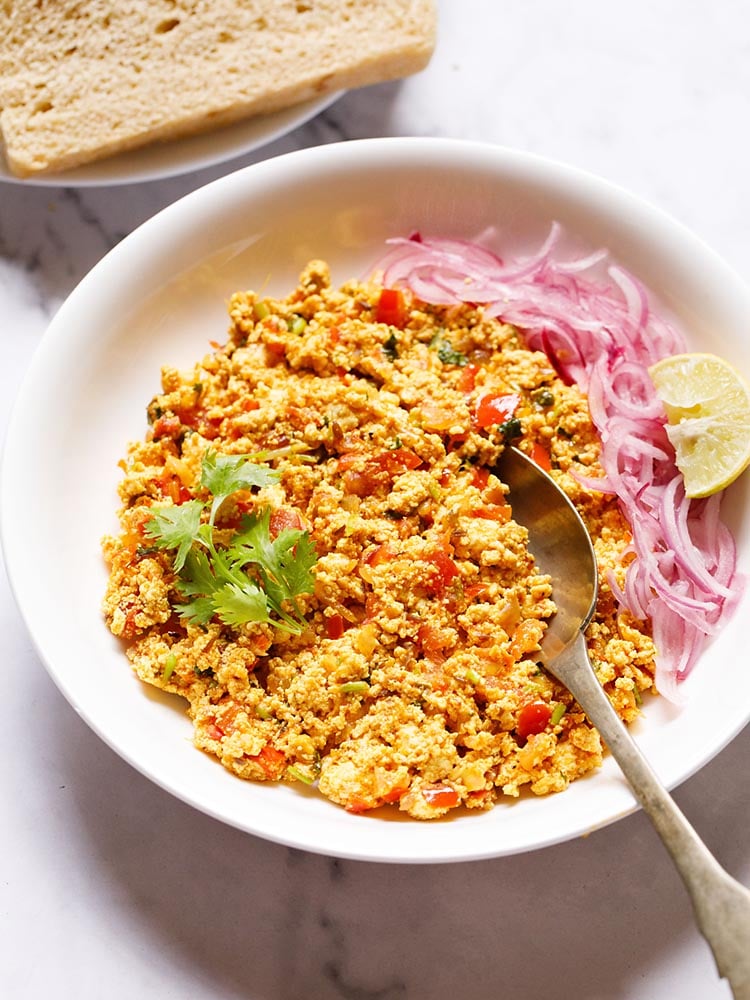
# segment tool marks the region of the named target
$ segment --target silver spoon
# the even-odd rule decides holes
[[[551,576],[554,600],[558,608],[542,641],[542,661],[546,670],[564,684],[596,727],[670,854],[691,897],[696,922],[712,950],[720,976],[729,981],[735,1000],[750,1000],[750,892],[720,866],[669,795],[633,741],[597,679],[589,659],[584,634],[594,612],[598,588],[597,564],[590,536],[572,503],[551,477],[517,449],[507,447],[497,466],[497,474],[508,487],[515,520],[529,530],[529,547],[541,571]]]

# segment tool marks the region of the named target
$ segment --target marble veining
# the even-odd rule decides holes
[[[81,1000],[403,1000],[532,1000],[548,996],[594,1000],[727,1000],[729,989],[716,979],[709,951],[695,931],[686,895],[645,818],[637,814],[583,839],[522,856],[450,866],[383,866],[315,856],[255,839],[201,815],[154,786],[111,752],[71,710],[43,669],[20,620],[3,574],[0,589],[4,708],[0,739],[2,804],[0,898],[0,979],[2,994],[22,1000],[51,996]],[[494,142],[561,159],[627,187],[682,220],[750,280],[750,11],[745,0],[633,0],[626,5],[548,0],[440,0],[440,40],[431,66],[417,77],[346,94],[313,121],[260,150],[217,167],[164,180],[111,187],[42,187],[0,182],[0,418],[4,430],[15,393],[50,318],[79,280],[121,239],[162,207],[233,168],[304,147],[380,135],[439,135]],[[744,732],[675,795],[729,871],[750,884],[748,732]]]

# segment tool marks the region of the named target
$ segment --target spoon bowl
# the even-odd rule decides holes
[[[576,508],[568,497],[541,468],[516,448],[509,447],[504,450],[497,467],[498,477],[509,487],[514,512],[521,512],[520,522],[529,530],[528,546],[538,565],[555,581],[565,581],[565,586],[556,587],[554,596],[557,612],[549,623],[542,642],[542,662],[548,665],[574,639],[579,631],[587,627],[595,611],[598,591],[598,569],[591,538]]]
[[[506,447],[496,468],[497,475],[508,487],[514,519],[528,530],[528,545],[540,571],[551,576],[552,596],[558,610],[552,618],[541,645],[541,660],[546,670],[568,688],[595,727],[613,755],[670,854],[690,895],[698,926],[712,950],[719,974],[729,981],[735,1000],[750,1000],[750,892],[725,872],[697,835],[636,746],[600,684],[589,659],[585,634],[596,607],[598,576],[595,554],[588,531],[573,504],[554,479],[516,448]]]

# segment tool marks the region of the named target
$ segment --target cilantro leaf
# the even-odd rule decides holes
[[[176,548],[177,552],[174,563],[175,572],[179,572],[182,568],[199,531],[203,506],[200,500],[192,500],[178,506],[153,507],[153,516],[146,524],[144,529],[146,536],[151,537],[158,548]]]
[[[210,565],[209,556],[204,550],[193,547],[187,556],[179,580],[175,587],[182,596],[189,596],[212,593],[218,583]]]
[[[267,507],[244,519],[243,528],[233,539],[228,555],[235,566],[255,565],[260,576],[271,605],[278,615],[288,622],[292,621],[283,608],[283,603],[288,600],[294,608],[299,623],[303,620],[295,601],[296,596],[311,591],[314,579],[311,570],[317,558],[313,544],[307,532],[297,529],[286,529],[280,532],[276,538],[271,538],[269,527],[271,510]]]
[[[213,598],[208,596],[200,596],[185,604],[175,605],[175,610],[184,618],[192,624],[203,625],[207,625],[215,615],[216,609]]]
[[[468,359],[466,355],[456,349],[448,339],[436,334],[432,339],[429,346],[436,351],[441,362],[445,364],[452,364],[458,366],[464,366],[468,363]]]
[[[266,506],[243,518],[242,529],[233,536],[231,547],[231,558],[233,562],[241,566],[251,563],[258,564],[266,570],[274,563],[274,556],[273,551],[274,543],[270,535],[270,507]]]
[[[209,450],[203,457],[201,480],[201,485],[213,494],[209,520],[212,525],[219,508],[226,498],[238,490],[271,485],[278,482],[280,477],[278,472],[252,462],[242,455],[223,455]]]
[[[219,617],[224,624],[239,625],[251,622],[262,623],[269,621],[268,597],[258,585],[249,580],[243,586],[233,582],[226,584],[214,593],[214,599]]]
[[[283,576],[291,597],[311,592],[314,585],[314,576],[312,572],[312,568],[318,560],[314,545],[308,533],[294,531],[295,539],[293,549],[289,549],[289,556],[283,560],[282,569]]]

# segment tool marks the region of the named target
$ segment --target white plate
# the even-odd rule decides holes
[[[156,180],[210,167],[246,154],[278,139],[304,124],[327,108],[342,95],[341,91],[270,114],[250,118],[209,132],[174,140],[159,142],[69,170],[26,178],[20,178],[11,173],[4,158],[0,154],[0,179],[25,185],[50,186],[100,186],[124,184]]]
[[[419,862],[473,859],[524,851],[584,834],[633,810],[633,798],[612,762],[557,796],[499,803],[492,811],[428,823],[351,815],[309,790],[243,783],[195,748],[181,702],[145,687],[136,679],[98,612],[107,574],[99,549],[99,537],[115,527],[117,464],[127,442],[145,432],[145,405],[158,389],[160,365],[188,366],[225,335],[225,299],[238,287],[263,287],[278,293],[289,290],[309,257],[328,258],[337,282],[363,273],[380,256],[386,237],[416,229],[435,234],[472,236],[494,222],[501,246],[517,251],[538,246],[556,218],[574,243],[588,247],[608,246],[617,259],[647,282],[687,331],[692,347],[717,351],[748,370],[747,321],[750,314],[750,291],[724,263],[679,224],[624,191],[577,170],[514,151],[447,139],[382,139],[323,146],[256,164],[196,191],[150,220],[107,255],[78,286],[53,320],[20,391],[7,439],[2,481],[2,531],[8,570],[21,611],[48,671],[74,707],[111,747],[161,786],[205,812],[262,837],[312,851],[360,859]],[[679,710],[659,700],[650,701],[634,733],[662,779],[672,787],[708,761],[745,725],[750,714],[750,672],[739,652],[748,599],[706,653],[684,687],[688,704]],[[726,511],[748,569],[747,475],[730,490]]]

